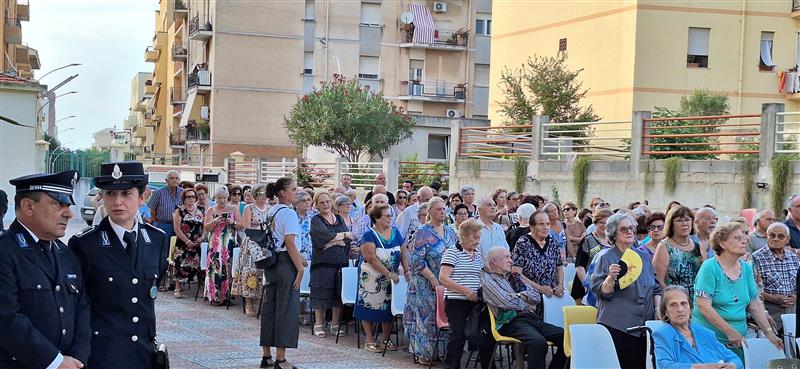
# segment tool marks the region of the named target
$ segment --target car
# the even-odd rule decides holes
[[[80,209],[81,217],[90,227],[92,225],[96,210],[94,206],[93,201],[97,194],[99,193],[100,189],[94,186],[86,195],[83,204]]]

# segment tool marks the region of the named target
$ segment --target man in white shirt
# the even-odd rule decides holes
[[[420,225],[419,220],[417,215],[419,210],[420,205],[428,202],[433,197],[434,193],[431,188],[427,186],[424,186],[419,189],[418,194],[419,201],[416,204],[408,206],[398,217],[398,229],[403,237],[404,239],[414,230]]]
[[[479,220],[483,227],[481,233],[481,237],[478,249],[481,253],[482,257],[486,257],[490,249],[496,247],[503,247],[509,250],[509,246],[506,240],[503,228],[500,224],[494,222],[496,215],[496,206],[493,200],[488,197],[483,197],[478,203]]]

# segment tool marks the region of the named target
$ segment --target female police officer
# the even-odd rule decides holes
[[[148,180],[141,163],[135,162],[102,163],[100,176],[94,178],[94,184],[102,190],[104,205],[108,214],[99,225],[88,229],[70,239],[69,246],[78,255],[85,275],[87,291],[91,299],[92,350],[87,368],[145,369],[154,367],[155,351],[156,320],[154,302],[158,292],[159,279],[163,277],[166,267],[168,240],[163,231],[151,225],[137,222],[136,215],[139,207],[143,202],[143,193]]]

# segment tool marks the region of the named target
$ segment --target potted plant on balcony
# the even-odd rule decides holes
[[[210,126],[208,122],[201,122],[196,124],[196,128],[197,136],[198,140],[209,140]]]
[[[462,28],[458,29],[454,34],[456,38],[456,44],[459,46],[466,46],[469,35],[469,31]]]
[[[405,32],[404,37],[404,41],[405,43],[409,43],[413,41],[413,35],[415,27],[413,23],[408,23],[410,24],[402,24],[401,29]]]

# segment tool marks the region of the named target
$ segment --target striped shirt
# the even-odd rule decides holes
[[[156,218],[151,221],[161,223],[172,223],[172,216],[176,208],[182,205],[181,194],[184,190],[178,186],[174,196],[170,193],[168,187],[165,187],[153,192],[150,199],[147,204],[152,209],[156,209],[157,214]]]
[[[475,250],[473,258],[470,258],[469,254],[463,250],[458,242],[456,245],[448,248],[445,252],[442,257],[441,265],[453,267],[450,279],[457,284],[477,292],[480,287],[481,281],[481,272],[484,266],[480,252]],[[446,288],[445,293],[446,298],[463,300],[467,299],[465,295],[457,291]]]

